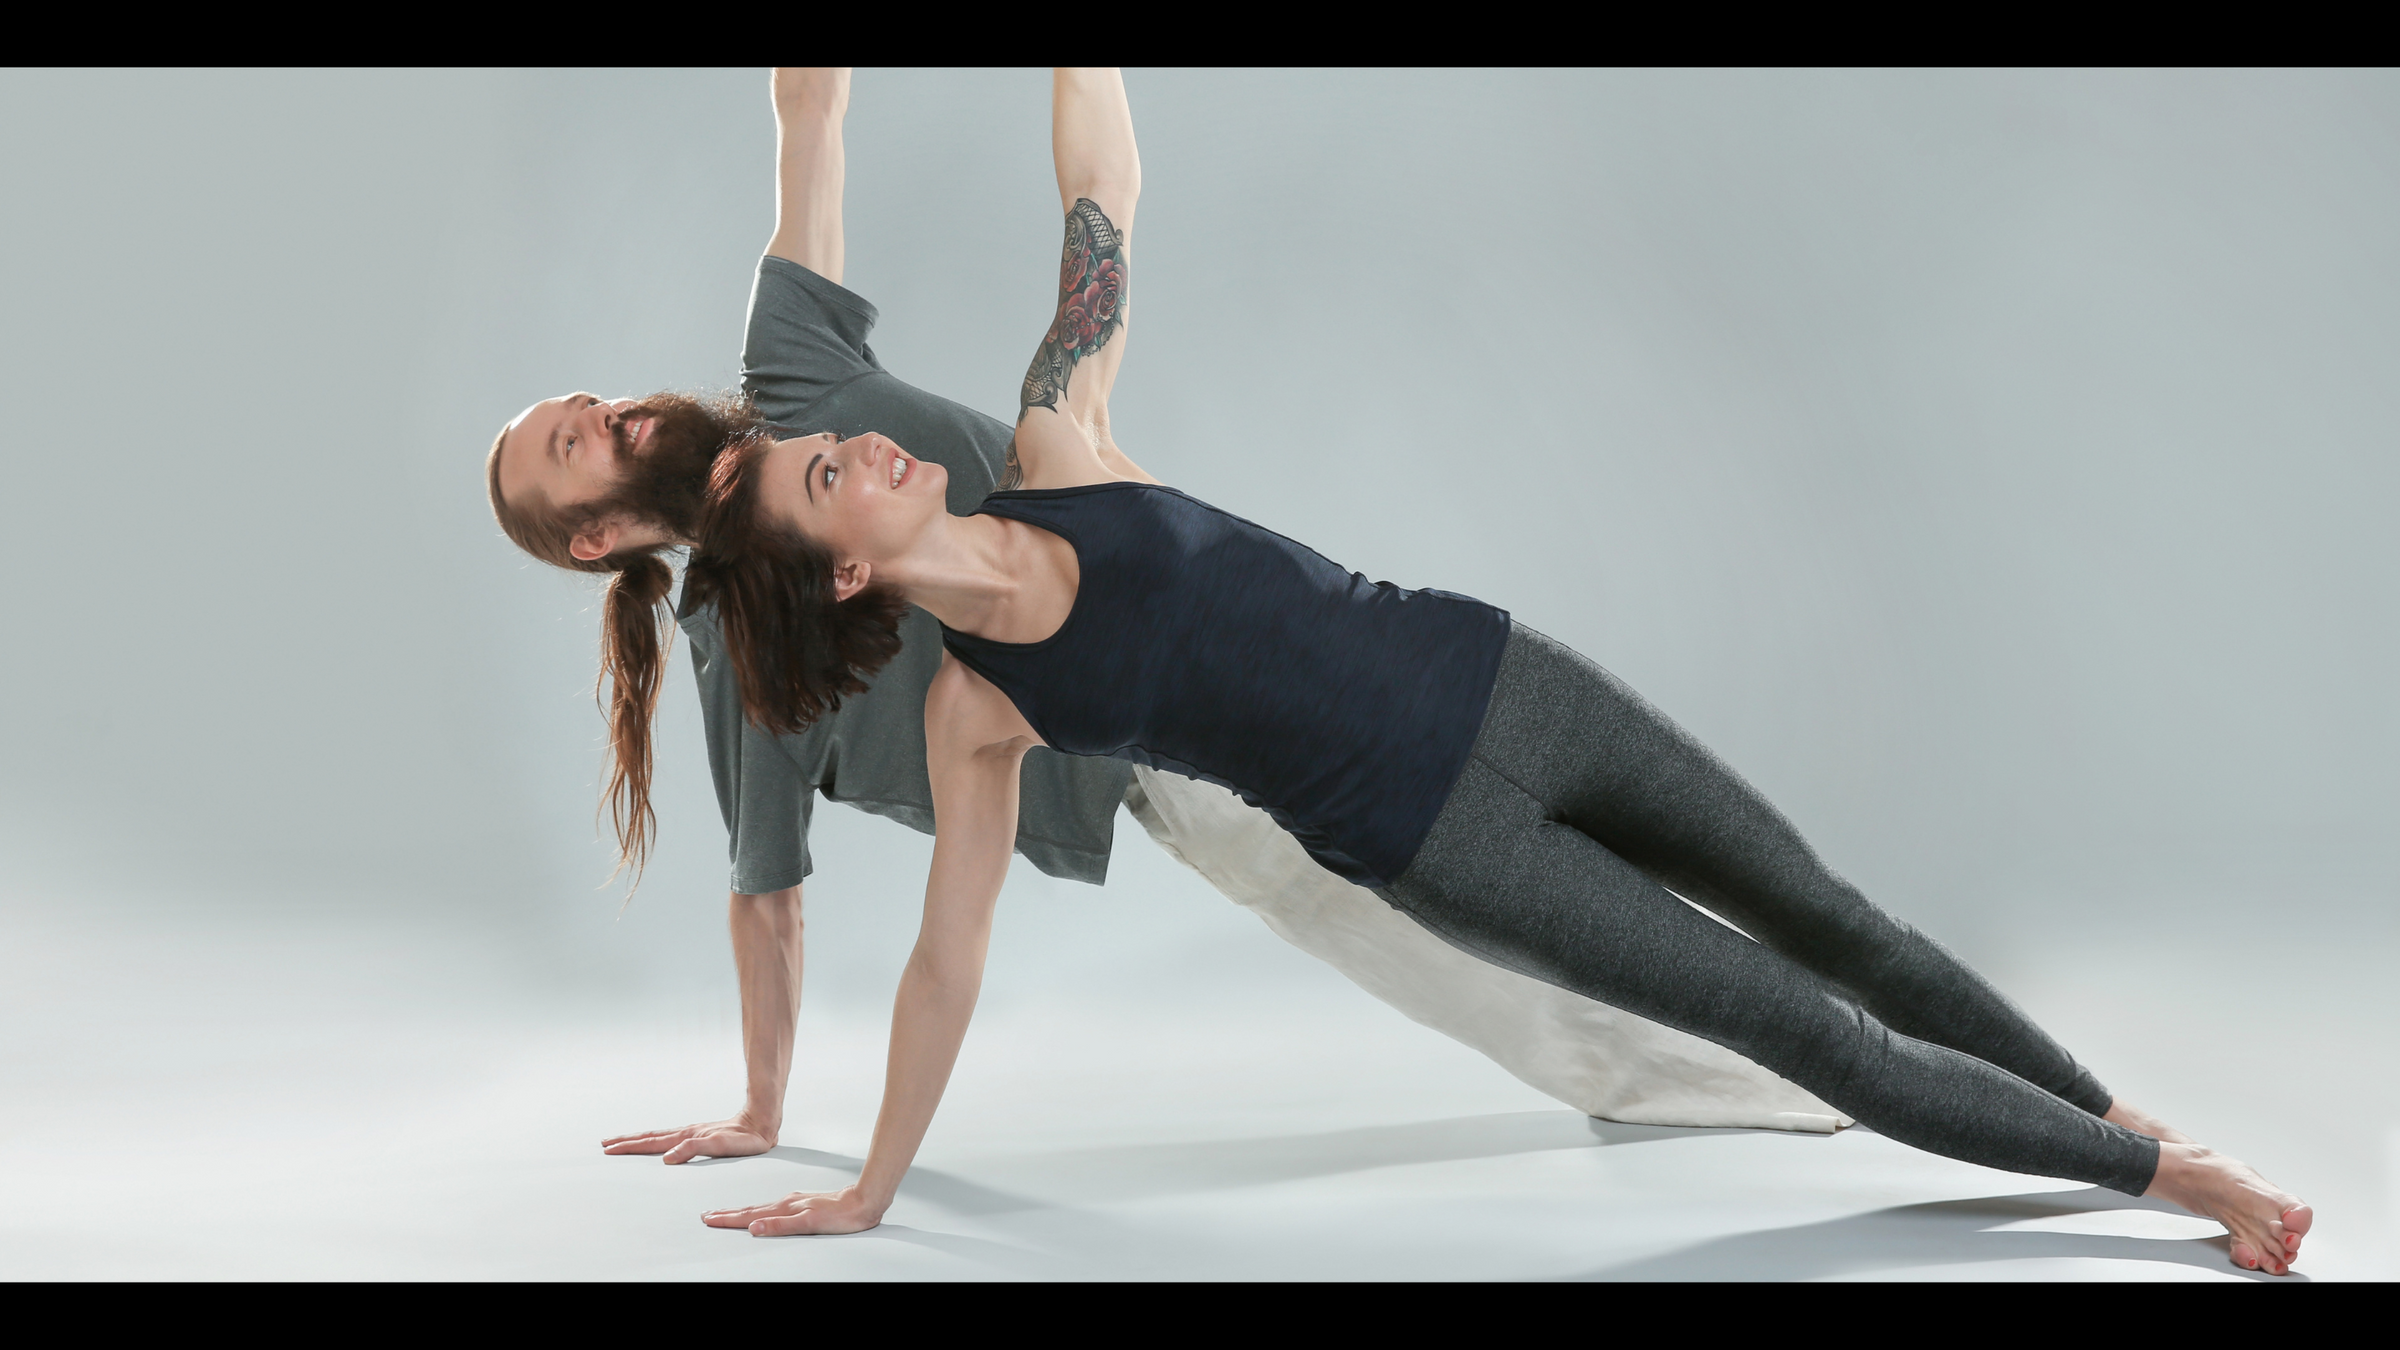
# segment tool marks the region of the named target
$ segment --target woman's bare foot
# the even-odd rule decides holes
[[[2223,1224],[2231,1237],[2231,1260],[2245,1269],[2262,1269],[2273,1275],[2287,1273],[2313,1220],[2313,1211],[2295,1196],[2275,1188],[2247,1164],[2196,1145],[2162,1141],[2157,1172],[2145,1195],[2164,1199]]]
[[[2165,1143],[2196,1144],[2195,1140],[2118,1097],[2103,1118]]]

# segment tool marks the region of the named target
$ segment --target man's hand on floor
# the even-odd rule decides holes
[[[636,1155],[665,1154],[663,1161],[672,1166],[699,1157],[723,1158],[758,1155],[776,1146],[777,1130],[762,1126],[744,1114],[728,1120],[668,1130],[620,1136],[603,1141],[604,1152],[611,1155]]]

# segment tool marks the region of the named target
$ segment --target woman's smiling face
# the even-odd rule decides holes
[[[828,433],[778,442],[768,453],[762,468],[763,508],[834,554],[840,569],[837,590],[844,598],[867,581],[863,575],[853,581],[852,563],[864,563],[868,573],[905,554],[935,516],[946,513],[947,472],[941,465],[911,456],[886,436],[871,432],[844,439]]]

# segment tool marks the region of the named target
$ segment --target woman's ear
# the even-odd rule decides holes
[[[871,566],[864,562],[855,560],[840,565],[834,572],[835,595],[837,602],[845,602],[867,587],[871,579]]]
[[[616,548],[621,532],[619,525],[613,521],[592,526],[574,536],[570,542],[569,553],[580,561],[596,561],[606,557]]]

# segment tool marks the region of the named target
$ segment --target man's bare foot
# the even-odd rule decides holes
[[[2295,1196],[2275,1188],[2247,1164],[2196,1145],[2162,1142],[2158,1169],[2145,1195],[2158,1197],[2224,1224],[2231,1238],[2231,1257],[2236,1266],[2279,1274],[2287,1273],[2313,1220],[2313,1211]]]
[[[2103,1118],[2165,1143],[2196,1144],[2195,1140],[2118,1097]]]

